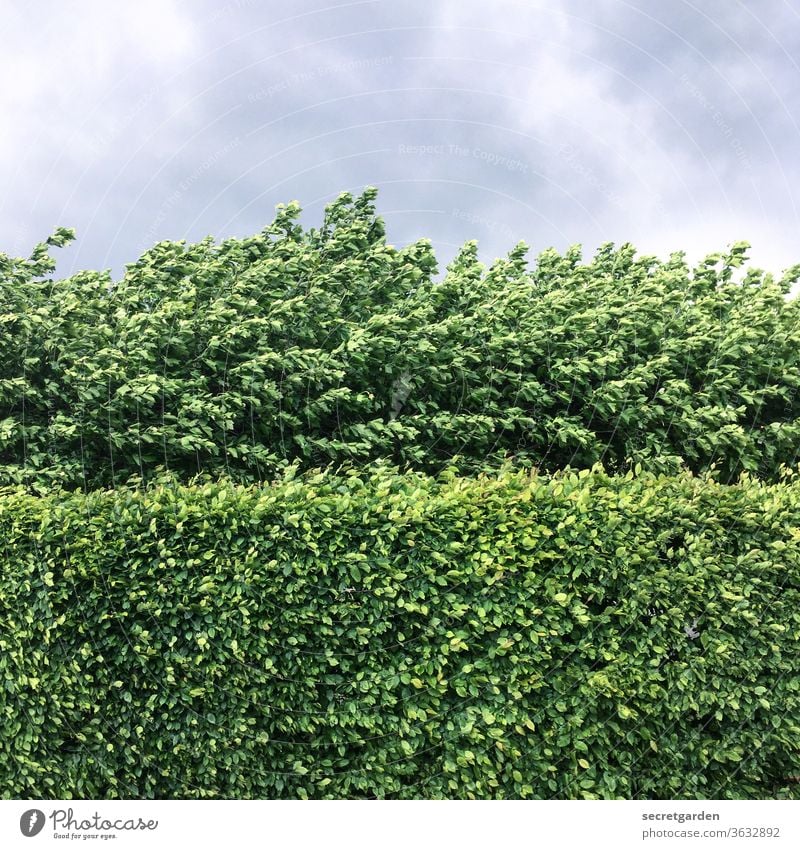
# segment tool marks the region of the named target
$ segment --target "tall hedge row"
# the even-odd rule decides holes
[[[281,207],[272,225],[250,238],[191,244],[162,242],[145,252],[116,282],[106,273],[88,271],[54,280],[50,248],[70,241],[73,232],[61,228],[25,260],[0,254],[0,483],[22,483],[43,491],[53,484],[90,488],[152,478],[163,467],[186,479],[199,472],[227,475],[242,482],[265,480],[295,460],[309,467],[387,459],[401,466],[435,472],[455,462],[468,473],[508,459],[546,469],[590,466],[597,461],[622,472],[637,461],[658,472],[714,469],[725,482],[744,470],[773,478],[782,463],[796,463],[800,446],[800,301],[786,297],[800,265],[778,278],[744,266],[747,245],[740,243],[690,269],[680,252],[663,261],[607,244],[585,263],[578,248],[545,251],[529,266],[524,243],[488,268],[478,261],[475,242],[467,243],[439,281],[431,244],[424,240],[398,250],[389,244],[370,189],[358,198],[345,194],[328,207],[322,227],[306,230],[299,225],[297,204]]]
[[[672,477],[639,470],[612,477],[599,468],[544,477],[511,470],[465,479],[446,469],[438,478],[378,466],[360,473],[287,475],[269,487],[243,486],[224,481],[162,481],[149,488],[37,496],[19,489],[0,496],[0,795],[37,798],[212,797],[743,798],[796,797],[800,770],[800,485],[793,476],[772,485],[747,477],[733,486],[685,473]]]

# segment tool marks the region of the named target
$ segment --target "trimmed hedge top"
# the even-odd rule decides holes
[[[480,798],[796,798],[800,771],[800,571],[800,487],[794,477],[772,486],[746,477],[733,487],[685,474],[669,477],[643,472],[615,478],[598,469],[547,477],[507,471],[465,479],[444,472],[438,479],[379,467],[359,474],[288,476],[270,487],[241,487],[225,481],[43,497],[17,492],[0,496],[0,795],[18,798],[294,798],[299,797]]]
[[[147,481],[166,467],[184,480],[199,472],[224,474],[243,482],[271,479],[280,468],[297,460],[306,468],[387,459],[401,466],[435,472],[455,462],[466,473],[507,459],[549,470],[602,463],[620,471],[637,462],[658,471],[716,469],[722,480],[733,480],[742,469],[773,479],[782,463],[794,464],[800,445],[800,328],[797,299],[786,298],[800,265],[777,280],[754,268],[736,277],[747,250],[742,242],[690,269],[679,252],[666,261],[637,256],[631,246],[604,245],[587,264],[576,246],[562,255],[546,249],[529,269],[523,244],[487,269],[478,262],[475,242],[467,243],[438,283],[432,246],[425,239],[398,250],[388,244],[370,189],[357,199],[345,194],[328,207],[322,228],[302,230],[296,203],[280,208],[273,224],[251,238],[192,244],[161,242],[143,254],[117,282],[96,271],[54,281],[49,249],[74,237],[62,228],[24,260],[0,255],[0,483],[21,483],[45,491],[53,484],[91,488],[123,483],[135,475]]]

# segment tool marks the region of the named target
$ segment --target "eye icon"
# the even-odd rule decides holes
[[[20,819],[20,829],[23,835],[30,837],[38,835],[44,826],[45,822],[45,815],[41,810],[35,809],[31,809],[24,812]]]

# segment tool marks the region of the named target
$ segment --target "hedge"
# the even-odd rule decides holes
[[[747,245],[740,242],[690,268],[681,252],[662,260],[637,254],[631,245],[603,245],[589,262],[575,246],[562,254],[547,248],[529,266],[524,243],[488,268],[478,261],[476,243],[467,242],[440,281],[431,244],[425,239],[399,249],[387,243],[384,224],[375,212],[374,189],[356,198],[345,193],[328,207],[321,228],[302,229],[298,204],[280,207],[273,223],[254,236],[193,244],[159,242],[114,281],[107,272],[85,271],[56,280],[50,249],[67,243],[75,233],[62,227],[26,259],[0,255],[0,485],[20,483],[44,493],[52,485],[93,488],[152,478],[167,468],[185,481],[197,473],[224,474],[243,483],[267,480],[296,460],[308,468],[385,459],[403,467],[435,473],[455,463],[468,474],[506,461],[552,470],[595,464],[623,472],[637,463],[659,472],[715,470],[722,481],[733,481],[742,469],[774,480],[782,464],[794,465],[800,455],[800,300],[787,297],[800,265],[778,278],[745,265]]]
[[[449,468],[435,478],[382,466],[347,474],[289,471],[273,486],[241,486],[225,480],[161,481],[146,489],[46,494],[7,489],[0,498],[0,795],[8,798],[798,798],[800,718],[800,484],[792,474],[772,485],[746,476],[733,486],[690,473],[668,476],[637,469],[616,477],[599,468],[550,476],[508,469],[464,479]]]

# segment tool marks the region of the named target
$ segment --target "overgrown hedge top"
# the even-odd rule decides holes
[[[254,237],[193,244],[161,242],[148,251],[114,284],[106,273],[84,271],[62,281],[48,278],[54,267],[47,250],[72,238],[72,231],[60,230],[26,260],[0,256],[0,484],[106,486],[167,467],[185,478],[200,471],[225,472],[243,481],[265,479],[292,459],[312,467],[383,458],[429,471],[441,468],[457,455],[464,471],[504,457],[550,469],[602,462],[615,469],[637,461],[661,470],[718,468],[725,480],[745,469],[768,477],[797,458],[800,445],[800,329],[798,300],[785,297],[800,268],[792,269],[779,281],[753,268],[736,281],[747,247],[742,242],[690,269],[679,252],[666,261],[636,256],[633,247],[605,245],[585,264],[577,247],[562,254],[546,249],[528,269],[523,244],[488,269],[478,262],[475,242],[467,243],[439,282],[432,247],[425,239],[399,250],[386,243],[383,222],[375,215],[373,189],[357,198],[344,194],[328,208],[321,229],[302,230],[297,204],[281,207],[273,224]]]
[[[18,798],[275,798],[318,797],[797,798],[800,769],[800,531],[800,486],[795,478],[774,486],[750,479],[729,487],[687,475],[611,477],[599,470],[528,478],[525,473],[435,478],[374,468],[346,478],[328,474],[245,488],[225,482],[37,496],[24,493],[0,495],[0,796]]]

